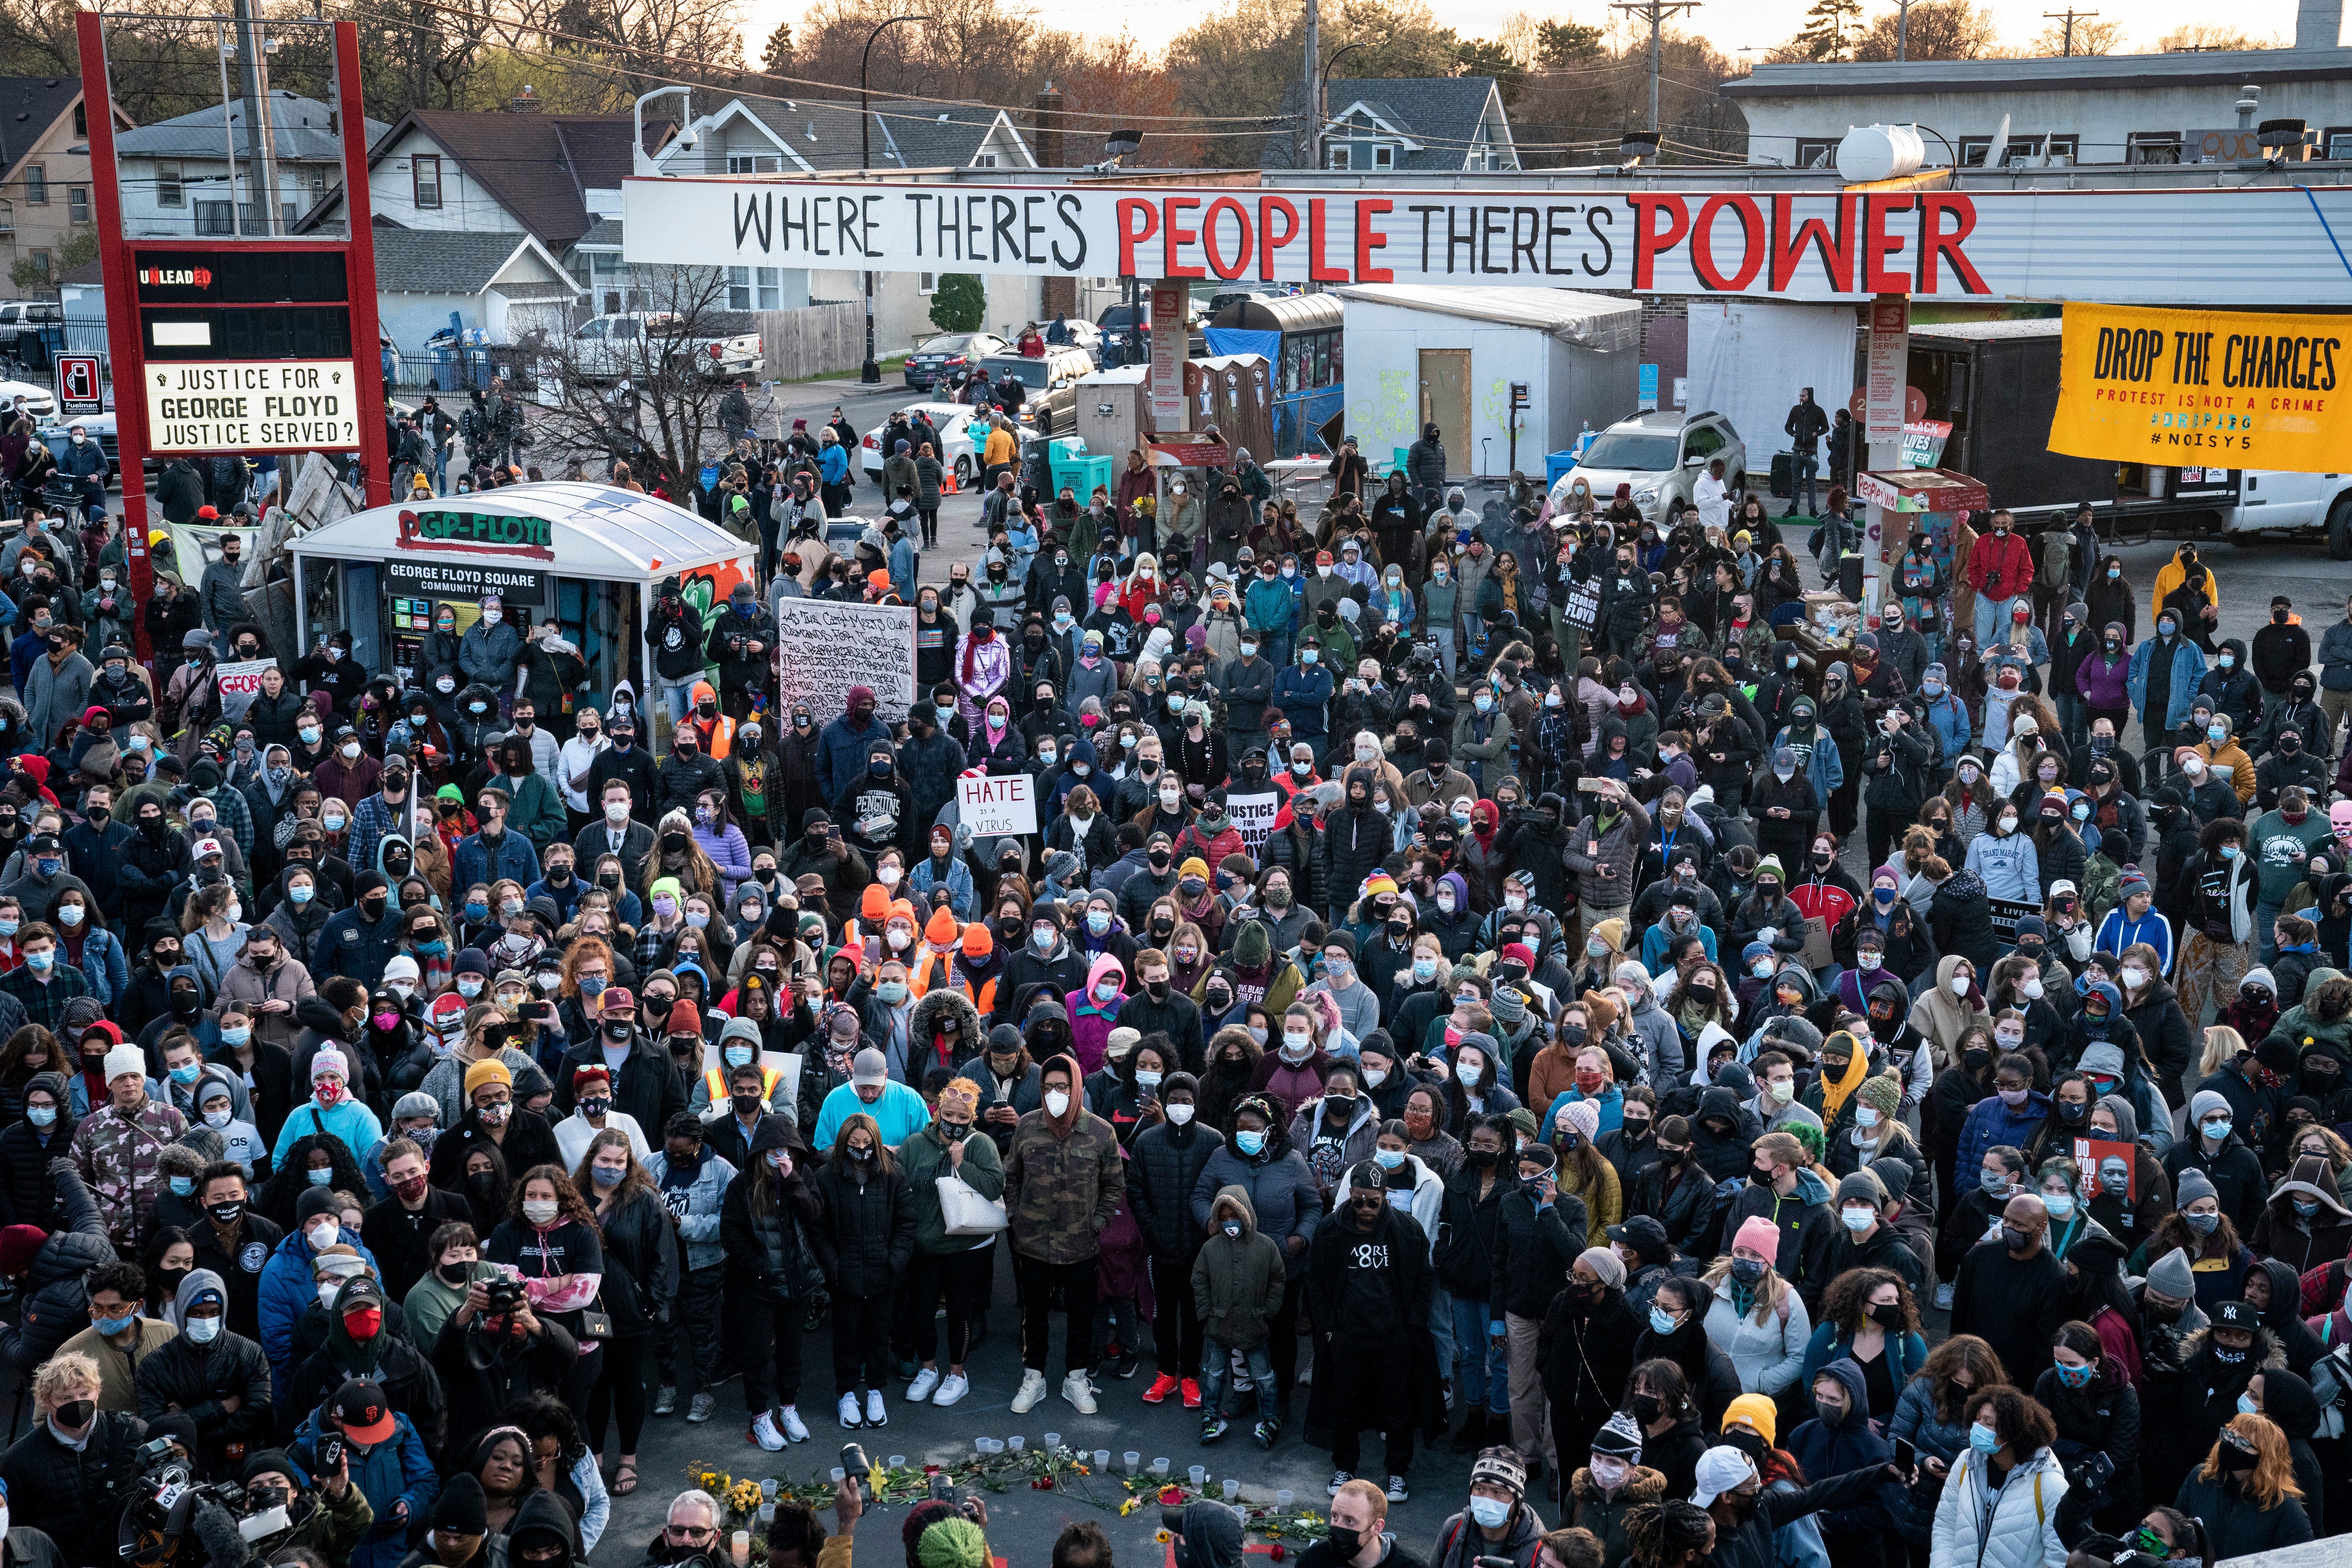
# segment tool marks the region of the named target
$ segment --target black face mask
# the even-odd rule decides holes
[[[437,1277],[446,1284],[455,1289],[464,1289],[469,1283],[473,1267],[472,1263],[461,1263],[440,1265],[435,1270]]]
[[[242,1201],[215,1204],[207,1206],[206,1213],[217,1224],[225,1226],[235,1225],[242,1215],[245,1206]]]
[[[1663,1404],[1658,1395],[1643,1393],[1635,1395],[1633,1402],[1633,1409],[1637,1420],[1645,1426],[1660,1418],[1663,1412]]]
[[[761,1098],[756,1093],[747,1094],[737,1094],[730,1096],[730,1104],[734,1111],[739,1117],[749,1118],[756,1114],[761,1107]]]
[[[1483,1170],[1496,1165],[1499,1159],[1499,1151],[1472,1148],[1465,1151],[1466,1158],[1470,1163]]]

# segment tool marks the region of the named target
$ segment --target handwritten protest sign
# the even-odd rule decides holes
[[[1254,858],[1258,858],[1263,846],[1275,823],[1282,804],[1282,795],[1273,791],[1247,795],[1229,793],[1227,798],[1228,816],[1243,837],[1248,853]]]
[[[903,718],[915,700],[914,607],[789,597],[779,602],[777,681],[779,714],[788,714],[795,702],[805,702],[821,726],[845,710],[849,689],[862,684],[874,689],[880,719],[894,722]]]
[[[958,778],[960,824],[976,838],[1034,834],[1037,829],[1034,781],[1026,773],[1004,775],[969,774]]]
[[[262,672],[277,667],[275,657],[254,660],[221,662],[215,666],[224,719],[232,724],[241,721],[257,695]]]

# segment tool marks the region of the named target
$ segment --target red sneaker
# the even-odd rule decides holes
[[[1161,1403],[1172,1393],[1176,1392],[1180,1385],[1179,1380],[1173,1376],[1163,1373],[1159,1374],[1141,1396],[1144,1402],[1155,1405]]]
[[[1186,1378],[1182,1380],[1182,1403],[1185,1409],[1199,1409],[1202,1405],[1202,1394],[1197,1379]]]

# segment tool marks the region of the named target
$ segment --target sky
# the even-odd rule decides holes
[[[1156,50],[1213,9],[1216,0],[1042,0],[1037,8],[1047,24],[1094,36],[1113,37],[1124,28],[1146,47]],[[2222,13],[2195,0],[2143,0],[2127,6],[2103,0],[2087,0],[2092,7],[2127,20],[2129,46],[2147,49],[2164,32],[2182,24],[2222,20],[2284,41],[2293,34],[2294,0],[2243,0]],[[1727,55],[1768,48],[1796,34],[1812,0],[1709,0],[1680,24],[1707,37]],[[1521,0],[1448,0],[1437,8],[1448,25],[1465,37],[1492,37],[1513,15],[1532,9],[1543,16],[1605,26],[1612,18],[1601,0],[1580,0],[1574,6],[1531,7]],[[1990,0],[2004,42],[2025,45],[2041,31],[2043,11],[2063,9],[2066,0]],[[763,38],[777,21],[800,9],[783,0],[752,0],[746,5],[748,38]],[[1891,8],[1881,0],[1864,0],[1866,16]]]

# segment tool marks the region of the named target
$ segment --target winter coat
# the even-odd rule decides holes
[[[1780,1308],[1764,1310],[1760,1321],[1755,1309],[1740,1315],[1732,1305],[1727,1279],[1717,1291],[1704,1321],[1709,1340],[1731,1360],[1738,1373],[1742,1391],[1776,1395],[1795,1384],[1804,1363],[1812,1329],[1803,1300],[1792,1286],[1786,1291]],[[1866,1399],[1857,1398],[1857,1407],[1866,1405]],[[1817,1474],[1809,1465],[1807,1474]]]
[[[167,1104],[152,1099],[139,1111],[127,1115],[109,1104],[84,1119],[75,1130],[71,1152],[79,1176],[105,1215],[107,1231],[117,1250],[127,1256],[136,1255],[157,1196],[167,1189],[158,1162],[163,1145],[176,1142],[186,1128],[185,1119]]]
[[[260,1343],[270,1363],[273,1377],[273,1402],[283,1406],[289,1399],[297,1365],[294,1344],[296,1325],[318,1298],[314,1271],[315,1252],[305,1231],[296,1227],[279,1240],[262,1273],[257,1298]],[[342,1243],[352,1246],[372,1269],[377,1268],[377,1260],[356,1235],[338,1237]]]
[[[1803,1423],[1789,1435],[1783,1447],[1807,1476],[1831,1477],[1879,1468],[1893,1458],[1892,1445],[1867,1414],[1868,1398],[1864,1372],[1855,1363],[1843,1360],[1831,1363],[1821,1375],[1835,1379],[1845,1390],[1848,1402],[1844,1417],[1833,1426],[1822,1415]],[[1818,1515],[1819,1528],[1831,1537],[1875,1536],[1892,1525],[1891,1503],[1901,1485],[1887,1479],[1870,1500]]]
[[[810,1229],[810,1241],[831,1289],[837,1295],[866,1300],[886,1299],[904,1275],[915,1247],[916,1222],[912,1194],[904,1170],[858,1169],[844,1150],[816,1174],[815,1184],[824,1206],[824,1220]]]
[[[234,1441],[256,1447],[266,1446],[273,1430],[268,1367],[258,1343],[224,1326],[211,1344],[199,1346],[184,1333],[185,1310],[205,1292],[222,1296],[226,1309],[226,1284],[216,1272],[198,1267],[183,1278],[174,1299],[183,1329],[142,1357],[136,1371],[139,1409],[142,1418],[154,1421],[173,1406],[196,1421],[201,1447],[197,1457],[205,1466],[218,1466],[226,1445]],[[223,1400],[233,1395],[241,1402],[235,1413],[221,1409]]]
[[[2012,1110],[1996,1094],[1986,1097],[1971,1108],[1960,1133],[1955,1169],[1965,1175],[1979,1170],[1986,1152],[1999,1144],[2023,1150],[2052,1112],[2050,1096],[2029,1089],[2025,1103]]]
[[[1202,1245],[1204,1228],[1193,1219],[1192,1195],[1210,1160],[1227,1146],[1221,1131],[1196,1120],[1181,1129],[1164,1120],[1137,1133],[1130,1147],[1131,1168],[1129,1174],[1129,1202],[1150,1254],[1155,1258],[1184,1258]],[[1255,1228],[1256,1215],[1253,1205],[1250,1223]],[[1246,1203],[1248,1193],[1234,1188]]]
[[[1931,1538],[1930,1568],[2039,1568],[2065,1562],[2068,1552],[2056,1535],[2057,1510],[2068,1489],[2064,1475],[2055,1457],[2046,1447],[2012,1467],[1997,1493],[1990,1493],[1982,1457],[1970,1448],[1955,1457],[1936,1509]],[[1992,1504],[1988,1526],[1986,1502],[1990,1492]]]
[[[117,1259],[102,1213],[69,1163],[60,1155],[50,1160],[45,1177],[51,1181],[66,1226],[54,1230],[41,1244],[21,1284],[15,1323],[0,1322],[0,1351],[26,1379],[68,1339],[89,1326],[85,1277],[91,1268]]]
[[[67,1563],[88,1564],[115,1562],[118,1524],[125,1496],[142,1468],[135,1451],[147,1434],[145,1421],[122,1412],[100,1410],[95,1428],[79,1451],[58,1439],[45,1420],[35,1417],[28,1432],[0,1456],[0,1483],[5,1483],[12,1526],[44,1531],[55,1541]]]
[[[1191,1287],[1204,1337],[1230,1349],[1248,1350],[1266,1342],[1271,1319],[1279,1312],[1286,1292],[1286,1278],[1282,1243],[1260,1233],[1247,1191],[1238,1185],[1220,1189],[1213,1201],[1209,1229],[1192,1265]],[[1221,1226],[1227,1218],[1238,1219],[1242,1228],[1239,1237],[1225,1236]]]
[[[422,1435],[407,1415],[395,1408],[394,1435],[363,1453],[349,1448],[349,1476],[354,1489],[365,1497],[373,1520],[348,1556],[349,1568],[394,1568],[406,1556],[408,1531],[430,1516],[442,1486]],[[321,1406],[313,1406],[301,1419],[287,1454],[307,1472],[317,1472],[316,1446],[321,1434]],[[406,1514],[396,1516],[394,1510],[405,1502]]]
[[[1266,1143],[1256,1157],[1243,1155],[1231,1142],[1213,1151],[1192,1186],[1191,1206],[1197,1232],[1205,1236],[1214,1195],[1229,1187],[1239,1187],[1248,1195],[1258,1228],[1285,1246],[1286,1261],[1301,1260],[1322,1216],[1322,1200],[1304,1159],[1277,1129],[1268,1129]]]
[[[1073,1104],[1066,1125],[1058,1129],[1043,1108],[1024,1115],[1015,1129],[1005,1169],[1005,1195],[1013,1245],[1021,1257],[1055,1264],[1078,1261],[1099,1254],[1098,1237],[1125,1197],[1125,1173],[1118,1139],[1108,1122]]]
[[[2204,1523],[2210,1547],[2210,1560],[2217,1563],[2236,1561],[2312,1541],[2314,1531],[2303,1504],[2291,1497],[2284,1499],[2268,1510],[2224,1479],[2205,1479],[2201,1466],[2182,1483],[2173,1505]]]

